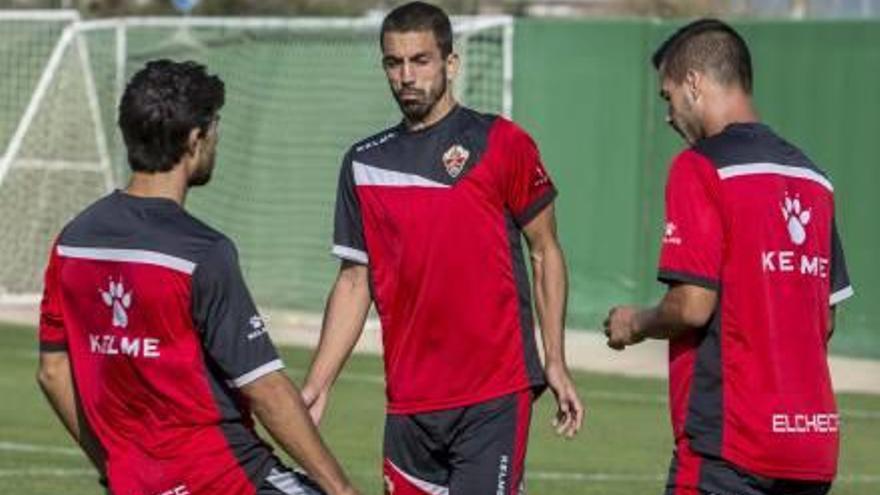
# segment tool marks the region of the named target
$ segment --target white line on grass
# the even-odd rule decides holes
[[[867,410],[849,409],[841,409],[839,412],[844,420],[848,419],[871,420],[880,420],[880,411]]]
[[[533,480],[540,481],[569,482],[608,482],[612,483],[627,482],[661,482],[666,480],[666,476],[662,475],[619,474],[603,473],[577,472],[565,472],[537,471],[527,470],[525,476],[527,481]]]
[[[61,478],[72,477],[97,477],[97,473],[94,469],[76,468],[61,468],[43,467],[41,468],[9,469],[0,469],[0,478],[7,477],[57,477]]]
[[[82,451],[75,448],[51,446],[12,442],[4,441],[0,441],[0,451],[13,452],[38,453],[51,454],[56,454],[68,456],[79,456],[83,455]]]
[[[846,475],[838,477],[835,482],[840,483],[867,484],[875,484],[880,483],[880,475],[864,475],[855,474],[851,475]]]

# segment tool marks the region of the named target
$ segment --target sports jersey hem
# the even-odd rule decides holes
[[[497,398],[531,389],[541,389],[546,386],[545,382],[542,380],[538,382],[532,382],[517,386],[507,388],[494,392],[443,401],[426,402],[422,403],[397,405],[389,403],[386,409],[386,414],[399,415],[408,415],[426,413],[469,406],[492,400]]]
[[[283,362],[279,359],[275,359],[256,368],[234,379],[228,381],[229,384],[235,387],[240,388],[270,373],[284,368]]]
[[[776,479],[785,479],[803,481],[830,482],[834,480],[836,475],[836,471],[818,473],[817,471],[802,470],[780,469],[752,461],[743,456],[742,457],[734,453],[726,453],[721,456],[724,460],[742,469],[748,473],[754,475]]]
[[[68,352],[68,346],[66,342],[52,342],[41,341],[39,344],[39,352]]]
[[[671,283],[685,283],[695,285],[718,292],[721,284],[716,280],[690,273],[678,271],[661,269],[658,273],[657,277],[658,281],[668,284]]]
[[[551,187],[547,192],[540,196],[524,209],[523,212],[516,216],[515,215],[515,220],[520,227],[527,225],[532,220],[546,207],[555,199],[558,194],[558,192],[555,187]]]
[[[334,245],[331,251],[334,256],[344,260],[356,262],[360,264],[367,265],[369,260],[367,253],[361,250],[341,245]]]
[[[853,289],[851,285],[850,285],[836,291],[830,295],[829,301],[831,306],[834,306],[850,298],[855,294]]]

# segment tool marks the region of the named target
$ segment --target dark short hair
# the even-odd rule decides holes
[[[718,82],[728,85],[735,84],[739,86],[747,93],[751,94],[753,85],[751,56],[748,47],[743,39],[731,26],[717,19],[700,19],[684,26],[663,42],[653,55],[652,62],[654,66],[664,77],[668,77],[677,82],[681,82],[689,69],[711,72]]]
[[[397,7],[387,14],[383,21],[380,34],[380,45],[384,50],[384,35],[388,32],[432,31],[436,40],[442,56],[446,57],[453,52],[453,34],[450,19],[442,9],[426,2],[414,1]]]
[[[127,149],[129,165],[134,172],[167,172],[184,156],[189,135],[194,127],[206,132],[225,101],[225,85],[219,77],[207,73],[205,67],[194,62],[179,62],[163,59],[149,62],[133,76],[126,87],[119,106],[118,123]]]

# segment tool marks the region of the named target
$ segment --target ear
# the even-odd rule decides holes
[[[702,73],[693,69],[688,69],[684,81],[684,88],[687,94],[695,101],[699,98],[702,92],[702,86],[704,78]]]
[[[198,127],[194,127],[196,128],[191,129],[187,139],[186,153],[190,155],[195,155],[199,148],[200,142],[203,137],[203,131]]]
[[[461,61],[459,56],[456,52],[452,52],[446,59],[447,71],[447,79],[450,81],[454,80],[458,75],[460,68]]]

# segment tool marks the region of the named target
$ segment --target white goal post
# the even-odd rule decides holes
[[[116,108],[127,79],[150,59],[197,60],[225,79],[227,91],[215,184],[190,196],[187,207],[237,240],[246,274],[260,303],[282,308],[318,309],[334,269],[327,253],[338,164],[346,146],[393,123],[400,117],[380,70],[378,43],[379,17],[326,18],[137,17],[84,20],[74,11],[0,11],[0,113],[0,303],[37,301],[52,236],[83,207],[124,182],[127,176],[124,148],[116,128]],[[462,72],[454,85],[458,100],[479,110],[510,116],[513,102],[513,18],[506,16],[453,17],[456,51],[462,56]]]

